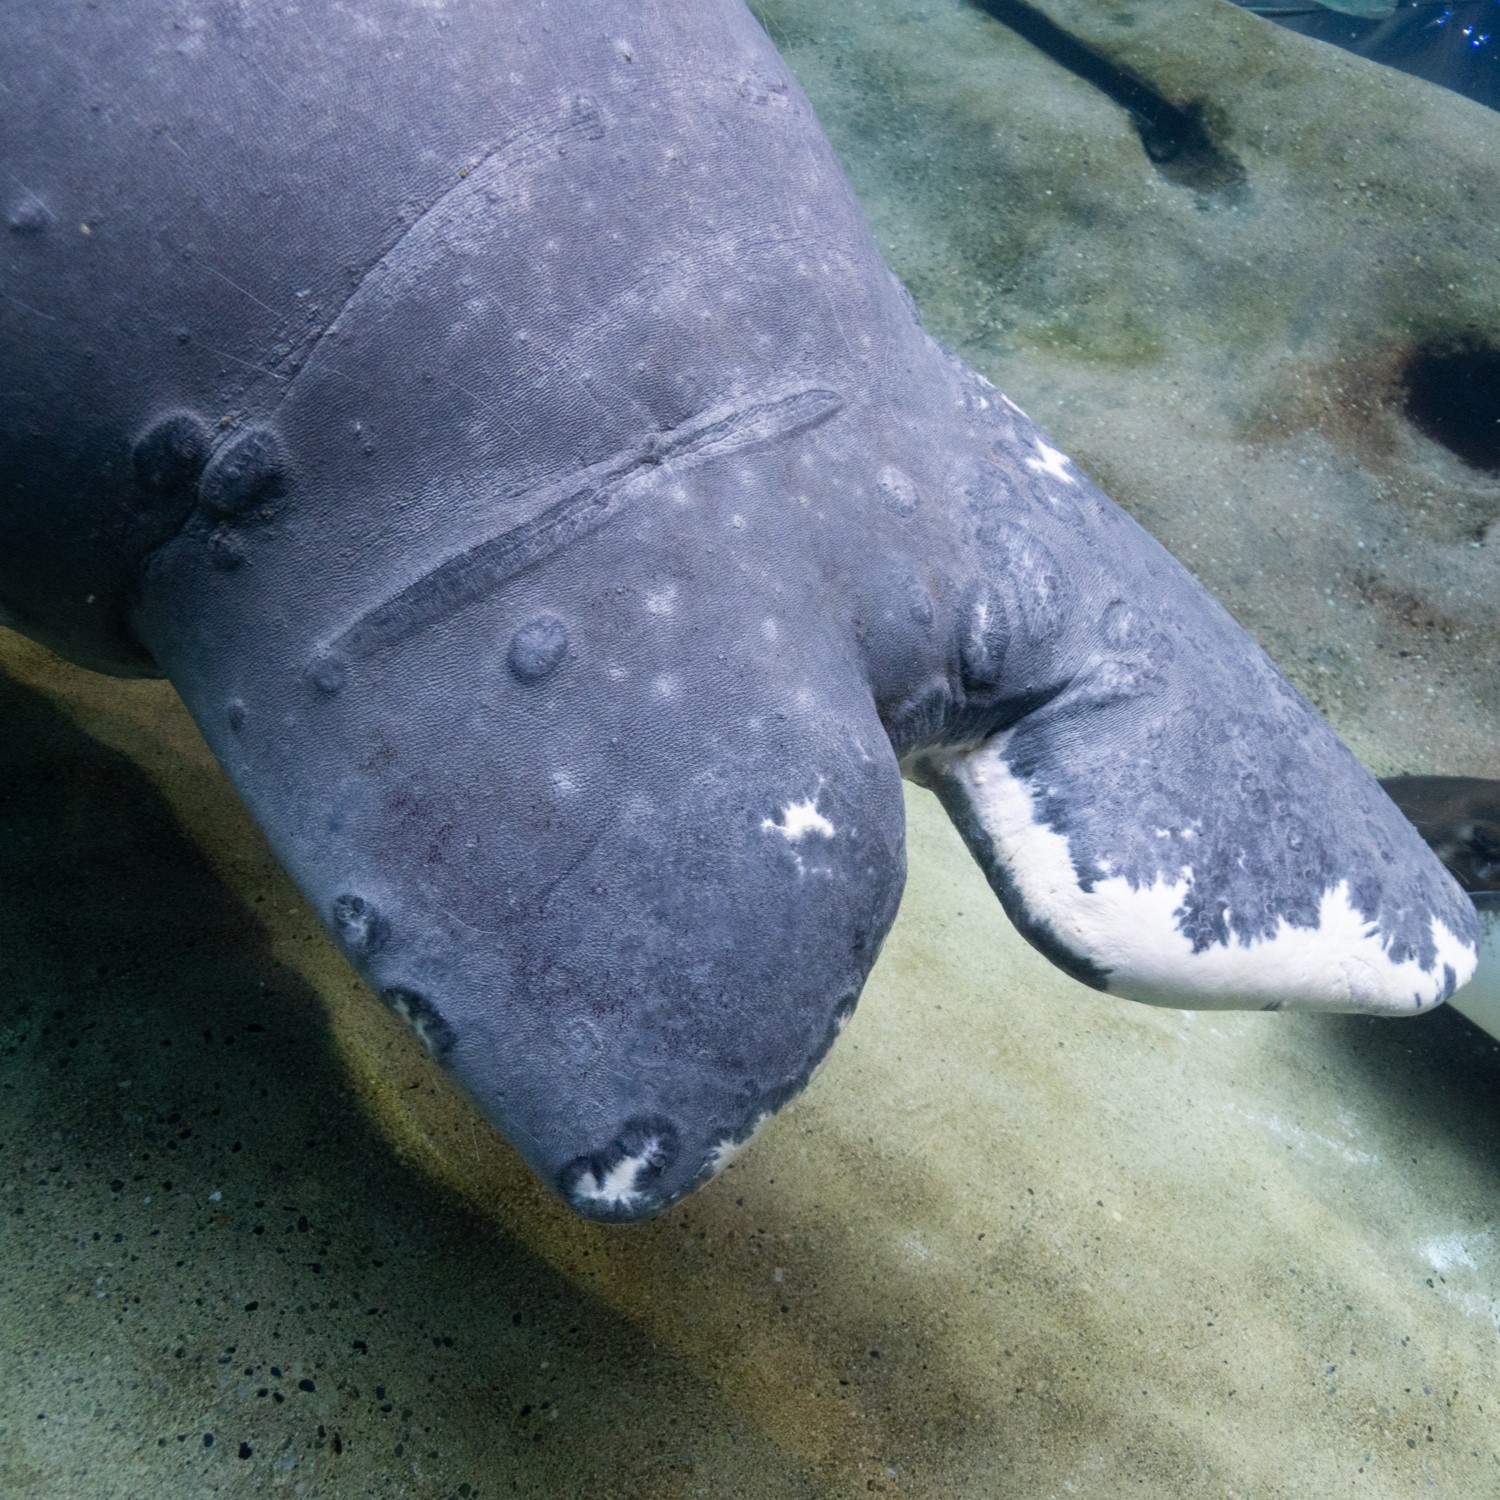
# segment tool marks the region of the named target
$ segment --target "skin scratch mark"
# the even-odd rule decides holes
[[[242,285],[212,265],[205,263],[205,269],[222,281],[236,290],[265,311],[277,317],[281,316],[276,310]]]
[[[625,508],[631,494],[631,482],[648,470],[698,464],[750,447],[810,430],[834,416],[844,404],[836,392],[807,385],[795,385],[767,395],[717,406],[635,447],[521,498],[520,507],[531,512],[530,518],[453,555],[348,625],[314,657],[314,665],[366,658],[391,646],[487,594],[509,578],[605,525]]]
[[[58,321],[56,315],[46,313],[8,292],[4,292],[0,295],[4,295],[7,301],[29,313],[48,321]]]

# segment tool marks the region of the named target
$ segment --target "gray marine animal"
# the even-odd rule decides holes
[[[281,859],[355,966],[462,1084],[542,1179],[583,1215],[628,1220],[657,1212],[705,1180],[806,1080],[848,1019],[896,911],[904,876],[902,772],[937,792],[1024,936],[1083,983],[1155,1004],[1416,1012],[1445,998],[1474,967],[1473,907],[1370,777],[1222,608],[995,388],[933,341],[881,257],[813,112],[766,36],[738,1],[378,0],[316,10],[272,0],[202,0],[194,6],[36,6],[5,0],[1,146],[6,203],[0,307],[0,600],[5,623],[98,672],[167,675]]]

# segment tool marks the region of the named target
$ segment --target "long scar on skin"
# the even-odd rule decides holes
[[[835,391],[797,384],[768,394],[709,409],[635,447],[523,496],[518,504],[531,516],[501,533],[448,556],[432,569],[354,620],[316,654],[313,665],[368,658],[493,591],[502,582],[608,523],[625,509],[639,487],[632,482],[654,469],[692,467],[744,449],[811,430],[834,416],[844,404]]]

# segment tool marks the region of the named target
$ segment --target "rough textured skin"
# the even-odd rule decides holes
[[[1032,787],[1048,828],[1069,838],[1081,886],[1106,845],[1134,882],[1181,871],[1155,826],[1200,828],[1191,899],[1176,919],[1196,947],[1239,947],[1282,924],[1315,927],[1319,892],[1339,880],[1392,955],[1434,968],[1433,919],[1473,947],[1473,910],[1382,794],[1221,609],[1154,542],[1065,464],[1016,410],[922,333],[907,295],[885,269],[808,104],[748,12],[725,0],[655,6],[390,0],[313,11],[264,0],[139,8],[30,7],[8,0],[0,133],[7,189],[0,337],[0,619],[100,671],[168,674],[283,860],[361,972],[445,1062],[533,1166],[583,1213],[622,1219],[657,1211],[709,1175],[731,1145],[800,1088],[850,1012],[896,910],[904,871],[900,762],[944,786],[943,754],[989,742]],[[1012,913],[1042,946],[1084,978],[1129,993],[1130,975],[1077,951],[1018,903],[981,817],[948,785],[947,797]]]

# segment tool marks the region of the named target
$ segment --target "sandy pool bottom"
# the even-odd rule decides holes
[[[89,678],[2,631],[0,638],[0,1494],[101,1499],[281,1493],[319,1497],[697,1496],[1405,1495],[1498,1493],[1496,1155],[1500,1052],[1455,1013],[1406,1022],[1156,1011],[1094,996],[1054,972],[1014,936],[933,800],[909,795],[911,875],[901,915],[856,1016],[815,1085],[711,1188],[651,1225],[611,1230],[567,1217],[353,978],[272,861],[168,689]]]

